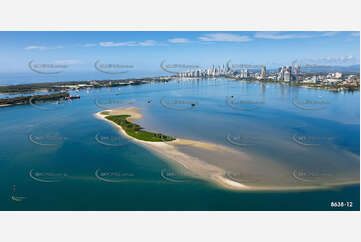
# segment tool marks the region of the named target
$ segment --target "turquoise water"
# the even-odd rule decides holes
[[[52,103],[0,108],[0,210],[341,210],[359,210],[360,189],[359,184],[336,187],[317,191],[261,192],[239,192],[226,190],[206,181],[191,178],[172,167],[172,163],[121,137],[112,126],[93,117],[94,113],[106,108],[135,106],[143,108],[144,118],[138,122],[148,130],[156,131],[177,137],[213,142],[251,154],[270,158],[286,168],[291,176],[294,171],[306,181],[322,179],[338,182],[359,181],[360,99],[359,92],[347,93],[335,93],[323,90],[315,90],[284,85],[241,82],[223,79],[207,79],[203,80],[183,80],[161,83],[80,91],[81,98],[70,103],[58,104]],[[330,202],[352,202],[352,207],[332,208]],[[11,200],[13,194],[22,201]]]

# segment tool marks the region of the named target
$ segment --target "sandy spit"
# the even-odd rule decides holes
[[[112,115],[131,115],[127,120],[132,121],[141,119],[144,116],[139,112],[141,108],[132,107],[109,110],[104,110],[93,115],[97,118],[105,121],[116,127],[121,134],[132,142],[144,147],[156,154],[184,167],[186,169],[194,176],[212,182],[217,185],[227,189],[243,191],[282,191],[327,189],[327,188],[359,183],[359,181],[334,184],[329,184],[324,186],[310,185],[302,185],[300,184],[296,186],[280,185],[275,186],[257,184],[259,185],[246,185],[240,182],[230,179],[226,176],[227,172],[222,168],[197,157],[185,153],[179,150],[182,146],[194,147],[202,151],[207,152],[222,151],[225,153],[231,153],[235,151],[232,149],[224,146],[206,142],[187,139],[177,138],[176,140],[167,142],[152,142],[139,140],[130,136],[118,125],[111,121],[106,119],[105,116]]]
[[[105,116],[112,115],[130,115],[127,121],[138,120],[144,116],[140,113],[139,114],[140,108],[131,107],[131,108],[108,110],[104,110],[95,114],[94,116],[111,124],[117,128],[122,135],[134,142],[169,160],[176,162],[181,165],[197,177],[209,180],[218,184],[225,188],[229,189],[246,190],[251,189],[250,187],[226,178],[225,176],[226,172],[222,169],[199,159],[186,154],[180,151],[176,147],[176,145],[187,145],[208,150],[222,150],[227,148],[216,144],[186,139],[178,139],[168,142],[151,142],[139,140],[130,136],[118,125],[111,121],[106,119]]]

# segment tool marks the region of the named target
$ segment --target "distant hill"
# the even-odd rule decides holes
[[[326,73],[334,72],[353,73],[360,73],[360,64],[356,64],[358,65],[343,66],[339,66],[321,67],[301,67],[301,71],[304,72],[328,72]],[[276,68],[274,68],[267,71],[276,72],[279,70]]]
[[[343,66],[339,66],[321,67],[307,67],[301,68],[302,71],[309,72],[343,72],[345,73],[350,72],[354,73],[355,72],[360,73],[360,65],[358,64],[359,65]]]

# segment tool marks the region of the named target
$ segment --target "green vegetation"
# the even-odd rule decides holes
[[[139,140],[155,142],[162,142],[175,140],[175,138],[170,136],[165,135],[160,133],[154,133],[142,130],[143,128],[139,125],[128,121],[127,118],[131,116],[129,115],[109,115],[111,116],[106,116],[105,118],[121,126],[129,136],[131,136]]]
[[[14,97],[12,98],[6,98],[0,99],[0,105],[21,105],[30,104],[30,99],[33,103],[38,102],[42,102],[56,100],[63,100],[69,96],[69,93],[65,92],[62,92],[58,93],[43,95],[23,96]]]
[[[55,82],[33,83],[12,85],[0,86],[0,93],[16,94],[21,93],[32,93],[37,91],[46,90],[49,92],[56,92],[65,91],[73,89],[97,88],[110,87],[116,87],[126,85],[139,85],[144,83],[155,82],[166,82],[171,79],[158,78],[154,78],[142,78],[134,79],[112,80],[101,80],[83,81]]]

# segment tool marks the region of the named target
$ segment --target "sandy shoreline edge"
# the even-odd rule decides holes
[[[185,168],[188,171],[195,177],[211,182],[223,188],[232,190],[247,191],[288,191],[311,190],[320,190],[347,185],[359,184],[359,182],[349,182],[330,184],[323,186],[304,185],[292,186],[269,186],[265,185],[255,186],[254,185],[250,186],[228,178],[226,177],[227,172],[220,167],[210,164],[205,161],[182,152],[176,146],[192,146],[203,150],[216,151],[228,151],[231,149],[221,145],[205,142],[193,140],[177,138],[177,140],[165,142],[152,142],[139,140],[127,134],[122,127],[104,117],[111,115],[130,115],[128,121],[138,120],[144,117],[139,111],[142,109],[134,107],[129,108],[122,108],[110,110],[103,110],[94,114],[94,117],[107,122],[114,126],[121,134],[132,142],[142,146],[154,153]],[[102,112],[107,112],[107,114],[102,114]]]
[[[139,140],[132,137],[127,134],[122,127],[104,117],[111,115],[122,115],[126,114],[132,116],[127,119],[130,121],[142,119],[143,115],[138,112],[140,108],[132,108],[109,110],[104,110],[94,114],[96,118],[103,120],[111,124],[119,130],[122,135],[133,142],[143,146],[144,147],[165,158],[176,162],[198,177],[215,182],[219,185],[227,189],[248,190],[250,189],[250,187],[240,183],[236,182],[225,177],[226,171],[220,168],[207,163],[197,158],[179,151],[174,145],[188,145],[208,150],[224,149],[223,147],[215,144],[192,140],[186,139],[177,139],[173,141],[165,142],[152,142]],[[102,112],[109,112],[109,114],[104,115]]]

